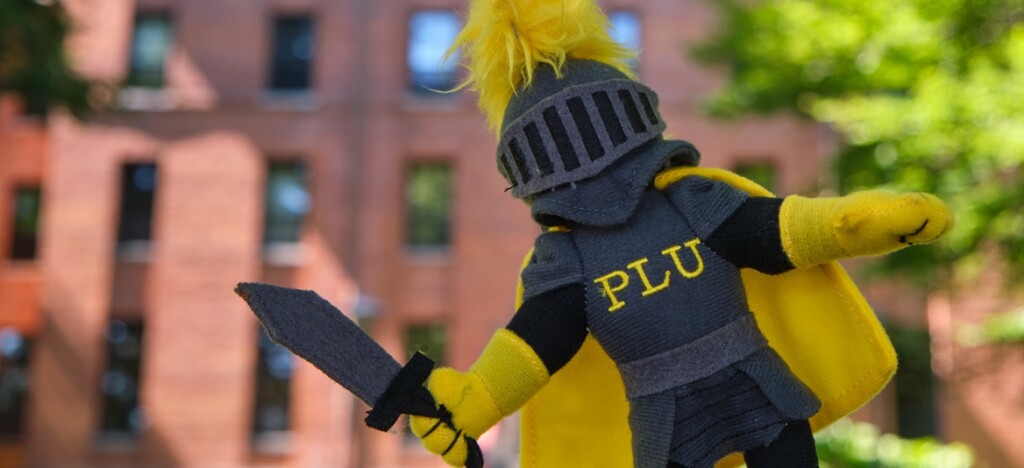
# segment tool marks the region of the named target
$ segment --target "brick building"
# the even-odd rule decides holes
[[[396,357],[422,348],[455,368],[465,368],[511,314],[517,266],[536,233],[525,206],[507,196],[493,160],[494,140],[468,93],[437,94],[457,80],[458,67],[437,65],[437,54],[457,28],[464,1],[280,0],[249,2],[182,0],[65,0],[78,28],[70,49],[81,74],[105,84],[93,96],[104,109],[84,123],[56,115],[45,124],[17,115],[16,103],[6,98],[0,108],[0,208],[0,245],[0,348],[13,350],[0,358],[5,386],[26,375],[31,382],[13,390],[0,441],[0,465],[148,465],[435,466],[438,460],[398,437],[361,430],[361,405],[312,367],[269,344],[232,288],[237,281],[259,280],[314,290],[359,318]],[[697,1],[611,0],[604,3],[625,41],[643,50],[636,68],[647,85],[659,92],[671,135],[691,140],[704,152],[704,165],[744,170],[783,193],[816,192],[832,139],[812,123],[783,117],[715,123],[698,114],[700,97],[715,87],[720,75],[685,61],[682,50],[713,27],[712,11]],[[880,288],[878,302],[914,327],[925,326],[926,298]],[[892,398],[882,398],[863,413],[888,428],[896,427]]]

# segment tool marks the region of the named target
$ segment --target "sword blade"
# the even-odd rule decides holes
[[[373,408],[365,420],[368,426],[386,432],[403,413],[437,418],[453,430],[458,430],[452,425],[451,414],[442,408],[438,409],[432,396],[423,385],[435,363],[417,352],[404,368],[358,326],[327,301],[312,291],[294,289],[259,283],[239,283],[235,290],[248,304],[260,321],[271,339],[311,363],[327,375]],[[468,446],[466,467],[471,468],[482,468],[484,463],[482,451],[475,439],[463,434]]]
[[[396,361],[355,323],[346,317],[343,313],[313,291],[294,289],[259,283],[240,283],[235,290],[248,304],[260,321],[271,339],[311,363],[335,381],[372,407],[376,405],[390,383],[401,369],[401,365]]]

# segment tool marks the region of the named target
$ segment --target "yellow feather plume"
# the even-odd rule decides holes
[[[532,83],[535,70],[541,64],[549,64],[560,74],[561,68],[568,58],[595,60],[614,67],[633,78],[628,62],[635,54],[613,40],[608,33],[609,21],[593,0],[472,0],[466,24],[449,50],[449,55],[462,47],[468,75],[457,89],[470,88],[478,93],[478,105],[486,116],[492,129],[499,134],[505,109],[518,88]]]

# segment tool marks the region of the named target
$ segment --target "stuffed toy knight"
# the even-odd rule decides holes
[[[511,194],[529,204],[533,219],[543,227],[521,273],[520,305],[507,327],[498,331],[468,373],[440,367],[432,372],[426,385],[440,407],[451,414],[452,428],[431,417],[411,417],[411,427],[427,448],[458,467],[467,459],[466,437],[476,438],[504,417],[523,409],[523,466],[565,466],[708,467],[732,453],[725,463],[738,463],[740,453],[749,466],[818,466],[811,433],[862,405],[883,387],[896,368],[892,347],[868,306],[835,260],[881,254],[939,239],[953,226],[947,206],[931,195],[867,191],[836,198],[775,197],[749,180],[727,171],[697,168],[700,155],[691,143],[666,139],[656,93],[636,80],[628,67],[629,52],[609,38],[607,18],[591,0],[475,0],[454,47],[463,47],[468,63],[467,85],[479,93],[480,106],[498,134],[497,167],[510,184]]]

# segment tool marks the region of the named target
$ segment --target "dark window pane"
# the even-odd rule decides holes
[[[119,242],[132,241],[149,241],[151,237],[151,231],[154,197],[157,179],[156,168],[155,164],[132,164],[124,166],[122,171],[121,202],[118,235]]]
[[[611,24],[611,28],[609,32],[613,40],[639,54],[641,50],[642,42],[642,32],[640,19],[638,14],[634,11],[622,10],[609,12],[608,17]],[[635,59],[630,65],[635,69],[636,65]]]
[[[419,324],[408,326],[405,331],[404,344],[407,353],[410,357],[414,352],[419,352],[430,358],[440,366],[445,365],[446,346],[448,334],[447,326],[442,323],[432,323],[428,324]],[[403,435],[404,442],[412,447],[420,444],[417,438],[408,427],[408,419],[406,419]]]
[[[264,243],[295,243],[299,241],[303,223],[306,215],[310,211],[311,200],[307,185],[307,177],[304,165],[299,162],[274,162],[269,164],[266,189],[264,239]]]
[[[36,257],[37,247],[37,240],[41,201],[41,193],[39,187],[24,187],[16,190],[14,198],[14,207],[13,232],[10,259],[32,259]]]
[[[411,325],[406,329],[405,342],[404,342],[407,352],[410,356],[415,352],[419,352],[430,358],[439,365],[444,365],[447,339],[447,327],[441,323]]]
[[[409,21],[409,30],[407,56],[407,64],[409,69],[410,89],[417,92],[430,93],[434,90],[447,90],[455,87],[459,58],[455,53],[446,61],[442,60],[444,53],[450,47],[459,31],[460,26],[457,16],[453,11],[441,10],[424,10],[414,12]]]
[[[132,86],[151,87],[164,87],[164,73],[167,54],[172,40],[169,16],[162,14],[147,14],[136,17],[131,47],[127,84]]]
[[[451,230],[451,217],[453,193],[453,175],[449,165],[442,163],[423,163],[412,166],[406,180],[405,195],[407,214],[407,244],[412,247],[425,247],[429,248],[446,247],[450,244]]]
[[[255,400],[252,431],[254,438],[265,432],[275,432],[286,431],[290,429],[290,409],[291,381],[295,363],[294,357],[288,350],[273,342],[261,328],[259,333],[258,344],[258,355],[255,390]]]
[[[143,326],[139,323],[129,323],[119,320],[111,320],[106,334],[107,356],[107,368],[102,377],[101,384],[103,407],[101,430],[104,434],[138,435],[145,427],[146,423],[142,409],[138,404],[138,391],[143,340]]]
[[[766,162],[764,163],[757,163],[741,164],[734,168],[734,172],[755,182],[774,193],[777,189],[777,172],[775,167],[772,163]]]
[[[931,436],[936,435],[936,413],[935,378],[932,371],[930,334],[927,329],[914,329],[889,325],[886,329],[891,339],[899,361],[899,367],[893,380],[896,391],[897,423],[899,436],[911,438]]]
[[[29,360],[30,342],[12,328],[0,329],[0,438],[17,438],[23,434],[26,408],[26,400],[29,384]]]
[[[283,16],[274,19],[274,35],[271,80],[271,90],[304,90],[310,88],[311,74],[311,64],[315,49],[312,18],[305,16]]]

